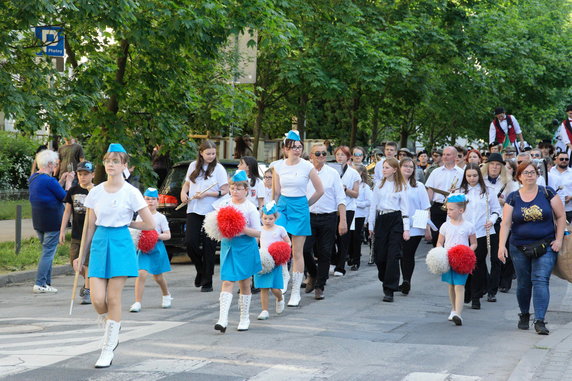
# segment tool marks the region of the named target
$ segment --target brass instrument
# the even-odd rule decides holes
[[[452,193],[459,188],[455,187],[457,186],[458,179],[456,178],[455,178],[452,183],[449,190],[448,194],[446,195],[445,196],[444,202],[441,208],[441,210],[446,211],[447,209],[447,196]],[[441,194],[443,194],[442,192]]]

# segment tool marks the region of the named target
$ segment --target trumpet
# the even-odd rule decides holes
[[[455,187],[457,186],[458,178],[455,178],[451,184],[450,188],[449,189],[449,194],[453,193],[453,192],[459,188]],[[441,210],[446,211],[447,209],[447,197],[446,195],[441,209]]]

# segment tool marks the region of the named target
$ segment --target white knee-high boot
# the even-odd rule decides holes
[[[290,275],[289,273],[287,264],[283,264],[282,267],[283,285],[282,292],[283,296],[287,291],[287,289],[288,283],[290,279]]]
[[[221,333],[225,333],[228,323],[228,316],[230,307],[232,300],[234,294],[226,292],[221,292],[219,299],[219,318],[214,328],[217,330],[221,331]]]
[[[244,331],[248,330],[250,324],[249,313],[250,306],[251,300],[252,295],[240,295],[240,321],[237,328],[238,331]]]
[[[294,307],[299,306],[300,300],[301,300],[300,291],[301,284],[303,280],[303,273],[297,272],[293,272],[292,275],[292,287],[291,296],[289,300],[288,305],[290,307]]]
[[[118,336],[121,324],[122,323],[111,320],[106,321],[105,331],[102,343],[102,350],[100,356],[95,365],[95,368],[105,368],[110,366],[112,362],[114,354],[112,353],[118,344]]]

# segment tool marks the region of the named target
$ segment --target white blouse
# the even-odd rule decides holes
[[[259,198],[265,198],[265,189],[266,189],[262,180],[258,178],[256,179],[255,184],[254,186],[250,186],[251,182],[251,181],[250,177],[248,181],[249,186],[249,190],[248,193],[247,198],[257,209],[259,205]]]
[[[487,187],[488,197],[488,208],[487,205],[487,196],[481,193],[481,186],[478,184],[473,187],[469,186],[466,194],[468,202],[464,213],[463,218],[473,224],[475,228],[477,238],[484,237],[486,234],[485,223],[489,220],[494,224],[502,212],[498,199],[493,189]],[[493,226],[489,231],[491,235],[496,233]],[[487,207],[490,214],[487,217]]]
[[[370,187],[366,183],[362,182],[360,185],[360,189],[358,197],[356,200],[356,209],[354,218],[359,218],[368,217],[371,204],[372,203],[373,193]]]
[[[463,222],[459,225],[455,225],[448,221],[442,224],[438,232],[445,237],[444,248],[448,250],[453,247],[459,245],[463,245],[470,246],[469,237],[470,235],[475,234],[475,228],[473,224],[467,220],[463,220]]]
[[[190,175],[196,167],[197,161],[195,161],[190,164],[185,177],[185,181],[189,181],[189,199],[198,192],[202,192],[212,185],[215,184],[208,192],[216,192],[220,190],[222,186],[228,184],[228,178],[227,173],[223,166],[218,162],[213,172],[207,179],[205,179],[204,172],[199,175],[193,183],[190,179]],[[200,199],[189,200],[187,207],[187,214],[194,213],[201,215],[205,215],[214,209],[212,204],[219,199],[216,197],[207,196]],[[206,171],[207,165],[203,165],[203,170]]]
[[[410,236],[424,236],[425,232],[425,229],[415,228],[411,226],[413,222],[412,216],[414,215],[416,210],[425,210],[430,208],[430,203],[427,191],[423,183],[417,181],[417,187],[412,187],[408,182],[407,186],[406,191],[407,198],[409,202],[409,209],[408,214],[410,217]]]
[[[356,182],[361,183],[361,178],[358,172],[349,165],[341,178],[343,185],[348,189],[352,190]],[[348,196],[344,191],[346,201],[345,199],[346,211],[356,211],[356,198]]]
[[[86,197],[84,204],[86,208],[90,208],[94,210],[96,217],[96,225],[108,227],[120,227],[129,225],[133,219],[134,213],[148,206],[140,191],[127,182],[125,182],[121,189],[116,192],[112,193],[107,192],[104,187],[104,183],[99,184],[90,191]]]
[[[403,223],[404,231],[408,231],[410,226],[408,213],[409,209],[409,204],[404,186],[403,191],[395,192],[394,187],[394,181],[385,181],[381,189],[378,184],[374,187],[373,192],[372,204],[370,208],[368,221],[369,225],[369,230],[374,230],[377,211],[388,211],[392,210],[397,211],[401,211],[403,218]]]
[[[279,176],[280,182],[281,195],[288,197],[299,197],[306,196],[306,189],[307,185],[310,180],[309,176],[312,169],[314,168],[312,164],[305,160],[301,159],[296,165],[287,165],[286,161],[279,162],[274,165],[274,167]]]

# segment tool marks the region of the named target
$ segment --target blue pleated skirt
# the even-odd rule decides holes
[[[277,205],[277,210],[279,214],[276,224],[284,227],[289,234],[300,236],[308,236],[312,235],[310,223],[310,215],[308,201],[305,196],[299,197],[292,197],[280,196]]]
[[[159,240],[155,246],[150,252],[146,253],[139,250],[137,251],[138,259],[138,264],[139,270],[144,270],[153,275],[158,275],[167,272],[171,271],[171,268],[167,252],[163,241]]]
[[[468,274],[460,274],[455,271],[451,269],[447,272],[442,274],[441,279],[442,281],[452,285],[465,285],[468,277]]]
[[[245,235],[241,235],[231,239],[223,239],[221,243],[220,258],[220,276],[222,281],[238,281],[247,279],[262,270],[258,246],[256,239]]]
[[[256,288],[271,288],[280,289],[284,288],[283,282],[282,267],[281,265],[274,267],[274,269],[268,273],[264,274],[258,274],[254,275],[254,284]]]
[[[119,227],[111,227],[97,226],[92,241],[90,251],[89,277],[108,279],[121,276],[134,277],[138,277],[138,268],[137,257],[133,241],[127,226]]]

